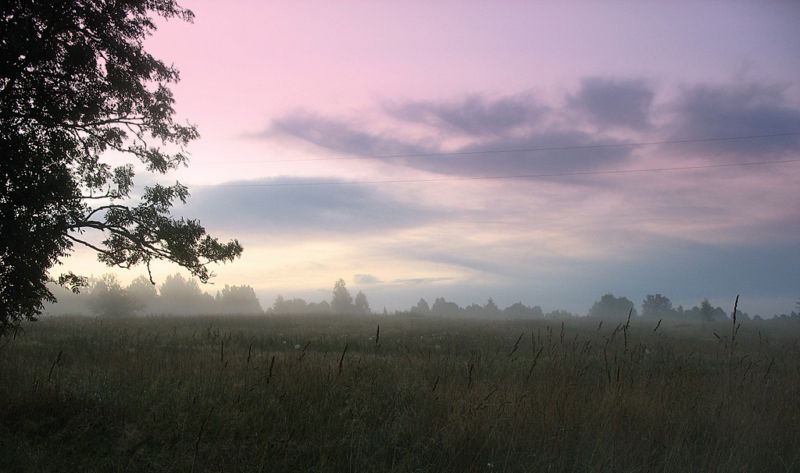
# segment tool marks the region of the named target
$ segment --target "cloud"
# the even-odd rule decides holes
[[[472,135],[503,134],[516,128],[534,123],[540,120],[548,108],[538,104],[529,96],[523,94],[506,96],[495,99],[488,99],[478,94],[474,94],[457,101],[446,102],[428,101],[412,101],[400,103],[388,104],[383,108],[391,115],[406,121],[423,123],[448,131]]]
[[[286,136],[301,140],[340,153],[367,156],[379,156],[401,154],[413,154],[431,152],[432,148],[415,142],[358,130],[355,125],[347,121],[328,118],[312,113],[302,111],[291,113],[273,121],[268,129],[258,136],[265,138],[276,136]]]
[[[216,226],[237,231],[260,232],[271,235],[295,234],[305,232],[316,234],[335,233],[372,233],[392,229],[413,227],[442,217],[442,211],[432,207],[401,201],[387,194],[370,187],[333,179],[324,179],[335,185],[316,185],[321,179],[286,177],[250,181],[241,181],[206,187],[193,186],[193,194],[186,208],[187,214],[198,218],[210,227]]]
[[[568,104],[576,110],[585,113],[590,120],[602,128],[611,127],[625,127],[637,130],[648,128],[650,124],[650,110],[655,94],[649,85],[644,80],[626,80],[618,79],[584,78],[578,93],[568,98]]]
[[[520,136],[484,139],[443,154],[439,146],[423,146],[418,143],[357,130],[354,124],[346,121],[309,115],[299,116],[294,115],[274,121],[270,130],[281,130],[295,138],[341,153],[370,157],[435,173],[457,176],[485,176],[527,174],[554,174],[596,170],[625,163],[632,149],[623,147],[616,148],[604,146],[621,142],[602,135],[594,135],[571,129],[536,131]]]
[[[565,182],[564,174],[622,168],[629,163],[634,147],[608,145],[625,144],[608,131],[590,133],[574,120],[565,120],[575,110],[602,129],[620,127],[638,131],[653,131],[651,109],[656,94],[645,80],[585,78],[578,92],[567,97],[567,108],[560,110],[540,105],[523,93],[491,99],[481,95],[470,95],[457,102],[411,101],[383,105],[382,111],[410,126],[421,124],[431,128],[437,138],[426,141],[405,134],[403,127],[392,132],[376,132],[363,128],[357,120],[331,118],[308,112],[294,112],[274,120],[262,137],[287,136],[339,153],[360,156],[449,176],[470,177],[493,176],[520,176],[553,177]],[[783,88],[761,84],[703,85],[684,89],[657,130],[663,139],[725,138],[800,131],[800,109],[790,106]],[[688,143],[663,147],[671,153],[700,152],[730,160],[730,156],[751,160],[796,151],[800,144],[800,136],[780,136],[760,139]],[[454,132],[469,135],[470,142],[454,149],[446,134]],[[585,182],[585,178],[573,176],[569,180]]]
[[[710,138],[760,135],[793,132],[800,132],[800,109],[790,106],[785,93],[780,87],[760,84],[735,84],[731,85],[701,85],[684,90],[676,103],[673,126],[675,138]],[[789,153],[796,153],[800,144],[800,136],[795,135],[746,140],[739,140],[691,144],[686,148],[718,155],[722,160],[732,156],[751,160]]]
[[[439,282],[450,281],[454,279],[450,277],[420,277],[418,278],[402,278],[391,281],[396,284],[407,285],[424,285],[433,284]]]
[[[631,152],[631,148],[593,147],[599,145],[604,146],[621,142],[609,138],[592,135],[576,130],[556,130],[554,131],[534,132],[521,137],[489,140],[459,148],[458,152],[470,153],[465,155],[412,158],[398,158],[406,165],[442,174],[465,176],[522,175],[537,175],[560,174],[581,171],[590,171],[608,168],[625,163]],[[494,150],[505,150],[498,153]]]
[[[353,277],[354,284],[361,284],[366,285],[377,284],[383,282],[378,278],[370,274],[355,274]]]

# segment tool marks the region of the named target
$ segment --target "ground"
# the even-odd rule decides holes
[[[161,317],[115,319],[55,317],[24,325],[24,330],[0,343],[0,471],[319,472],[546,472],[757,472],[800,471],[800,327],[792,321],[744,322],[731,345],[731,323],[693,324],[635,318],[626,326],[589,320],[477,321],[392,317],[225,317],[193,318]]]

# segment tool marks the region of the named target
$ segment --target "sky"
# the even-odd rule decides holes
[[[705,298],[728,309],[740,293],[740,307],[751,314],[788,313],[800,297],[800,58],[800,3],[760,1],[594,2],[453,1],[357,2],[200,1],[182,2],[197,15],[193,24],[163,20],[145,48],[181,71],[181,82],[173,86],[177,119],[197,124],[201,137],[190,145],[190,166],[165,176],[138,175],[139,182],[180,182],[190,186],[190,201],[174,213],[198,218],[216,237],[239,239],[245,249],[241,260],[212,268],[216,274],[210,292],[225,284],[249,284],[268,307],[278,294],[314,301],[329,299],[334,282],[343,277],[351,291],[364,290],[374,310],[409,308],[422,296],[430,302],[440,295],[463,305],[494,299],[501,307],[516,302],[583,313],[606,292],[641,303],[646,294],[660,293],[689,308]],[[70,269],[96,274],[108,272],[88,251],[79,250],[64,264]],[[159,264],[154,274],[158,281],[179,268]],[[127,281],[142,272],[119,273]]]

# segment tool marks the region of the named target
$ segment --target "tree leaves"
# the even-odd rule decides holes
[[[54,298],[45,286],[50,268],[71,252],[75,242],[97,251],[99,260],[109,265],[127,268],[143,263],[148,268],[154,259],[166,259],[182,266],[204,282],[210,278],[209,263],[230,261],[241,255],[242,247],[236,240],[224,243],[209,235],[198,221],[171,216],[171,208],[189,197],[188,189],[180,184],[147,186],[137,201],[132,201],[135,174],[133,162],[112,165],[104,158],[108,152],[143,163],[148,171],[162,174],[187,163],[186,145],[199,136],[194,126],[174,123],[174,97],[168,85],[179,80],[179,72],[143,50],[143,42],[155,29],[152,15],[191,21],[194,15],[171,0],[37,2],[32,0],[14,0],[0,5],[0,153],[0,228],[0,332],[21,320],[35,318],[45,301]],[[70,272],[58,281],[75,289],[85,282]],[[90,233],[101,233],[101,242]]]

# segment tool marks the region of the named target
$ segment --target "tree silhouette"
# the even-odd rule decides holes
[[[367,315],[371,313],[368,301],[366,297],[363,292],[359,291],[356,296],[354,301],[355,313],[361,315]]]
[[[192,21],[193,13],[171,0],[147,0],[47,1],[20,0],[0,3],[0,210],[0,334],[24,319],[35,319],[44,303],[55,299],[47,287],[49,269],[72,251],[75,242],[95,250],[104,264],[126,268],[143,263],[149,271],[151,260],[163,259],[177,263],[205,283],[211,275],[206,265],[235,259],[243,250],[236,240],[224,244],[208,235],[198,221],[171,217],[171,206],[188,198],[188,189],[179,183],[169,186],[157,184],[144,188],[138,201],[131,200],[135,162],[141,162],[149,172],[163,173],[187,164],[185,146],[199,135],[193,126],[174,122],[173,96],[168,86],[179,79],[178,71],[143,50],[143,42],[155,29],[154,16]],[[58,277],[59,282],[74,289],[86,283],[85,279],[68,272]],[[116,167],[102,158],[114,151]]]
[[[176,273],[172,275],[167,276],[159,289],[160,296],[158,306],[158,312],[166,314],[180,314],[184,315],[197,314],[209,314],[215,312],[215,301],[212,296],[202,291],[197,281],[193,279],[184,278],[181,274]]]
[[[226,285],[218,294],[216,300],[218,312],[225,314],[262,314],[263,310],[252,287],[246,285],[238,286],[232,286]]]
[[[724,309],[717,307],[716,308],[710,303],[708,299],[704,299],[701,303],[700,308],[693,308],[693,312],[699,314],[699,318],[704,321],[724,320],[728,317]]]
[[[353,299],[346,287],[345,281],[343,279],[339,279],[335,284],[333,290],[333,295],[331,303],[331,309],[334,313],[341,314],[345,314],[352,313],[354,308],[353,303]]]
[[[507,318],[516,319],[521,319],[544,318],[543,310],[539,306],[529,307],[519,302],[517,302],[503,310],[503,312]]]
[[[589,313],[589,317],[596,317],[604,320],[613,321],[623,321],[627,319],[629,313],[633,316],[637,315],[633,302],[625,297],[616,297],[611,294],[604,294],[600,300],[594,303]]]
[[[431,313],[431,309],[427,301],[422,297],[415,306],[410,309],[410,312],[415,314],[422,315],[428,315]]]
[[[673,309],[672,303],[670,299],[660,294],[654,294],[656,295],[648,294],[642,303],[642,317],[661,318],[673,317],[677,314]]]
[[[158,301],[158,293],[155,286],[150,281],[147,277],[139,275],[128,285],[127,292],[128,296],[132,298],[136,303],[140,305],[145,313],[153,310]]]
[[[462,315],[463,310],[455,303],[446,301],[444,297],[436,298],[431,308],[431,314],[433,315],[447,317],[457,317]]]
[[[484,312],[484,315],[490,317],[494,318],[500,316],[501,312],[499,308],[490,296],[486,304],[483,308]]]
[[[105,274],[92,285],[88,303],[90,309],[98,315],[106,317],[117,317],[130,316],[144,308],[144,305],[129,294],[121,285],[116,277],[111,274]]]

